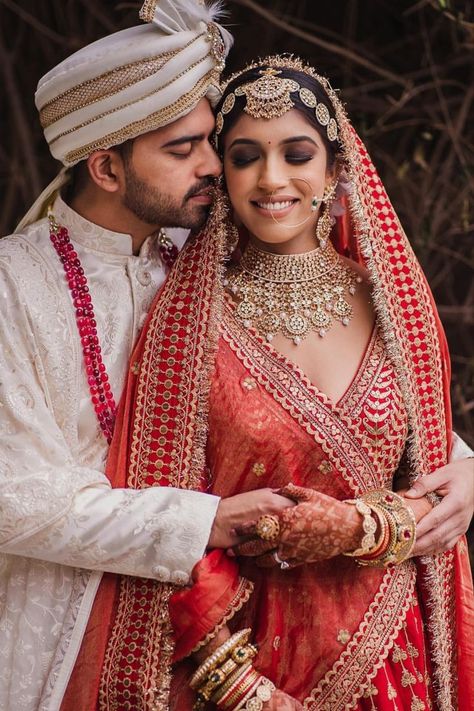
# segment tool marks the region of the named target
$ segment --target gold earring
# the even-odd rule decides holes
[[[330,234],[333,224],[333,220],[329,212],[328,208],[326,208],[319,217],[316,226],[316,237],[319,243],[320,248],[323,250],[326,248],[329,238]]]
[[[331,183],[325,188],[321,202],[323,203],[327,203],[331,201],[334,197],[338,183],[337,184],[337,181]]]

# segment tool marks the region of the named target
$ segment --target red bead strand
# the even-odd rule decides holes
[[[178,255],[178,248],[173,243],[171,239],[167,236],[165,231],[161,229],[158,236],[158,247],[162,261],[165,266],[168,270],[172,267]]]
[[[109,445],[112,439],[116,413],[116,405],[102,357],[93,305],[86,277],[77,253],[70,239],[68,230],[57,223],[52,215],[50,215],[50,238],[63,266],[67,283],[70,290],[76,316],[76,321],[81,341],[85,367],[92,403],[98,419],[100,427]]]

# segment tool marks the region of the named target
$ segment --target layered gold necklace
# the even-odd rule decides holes
[[[355,294],[356,284],[362,281],[361,277],[344,264],[329,240],[324,246],[303,254],[281,255],[262,251],[249,242],[238,266],[229,267],[223,284],[236,303],[235,314],[246,328],[254,328],[269,342],[280,332],[297,345],[313,330],[323,338],[337,320],[347,327],[354,312],[346,297]]]

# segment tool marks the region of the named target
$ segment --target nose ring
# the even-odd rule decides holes
[[[278,221],[274,214],[273,210],[271,211],[271,215],[274,222],[278,225],[289,229],[299,227],[304,225],[311,218],[313,213],[318,209],[319,205],[323,202],[323,198],[319,198],[314,194],[313,187],[310,181],[306,179],[300,177],[292,176],[288,176],[288,180],[298,180],[304,182],[309,188],[312,195],[310,209],[310,214],[300,222],[293,224],[286,224]],[[273,190],[270,195],[271,198],[275,194],[276,190]]]

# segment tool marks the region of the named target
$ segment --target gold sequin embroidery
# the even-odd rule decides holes
[[[350,634],[347,629],[341,629],[338,634],[337,637],[338,642],[339,642],[344,645],[348,642],[350,638]]]
[[[218,76],[213,68],[202,78],[189,93],[182,96],[173,104],[152,114],[144,119],[134,122],[115,132],[106,135],[95,141],[68,153],[65,158],[65,163],[70,166],[87,157],[95,150],[105,149],[121,143],[142,133],[156,129],[177,117],[196,103],[204,96],[209,86],[213,81],[218,82]]]
[[[249,391],[253,390],[257,387],[257,383],[254,378],[248,377],[246,377],[241,381],[241,385],[244,390]]]
[[[71,113],[125,89],[153,75],[163,67],[171,58],[177,54],[178,50],[175,50],[124,65],[101,75],[85,81],[61,94],[45,105],[40,112],[40,122],[44,129]]]
[[[266,468],[264,464],[262,463],[255,463],[252,468],[252,473],[256,475],[255,476],[259,477],[263,476],[266,472]]]

